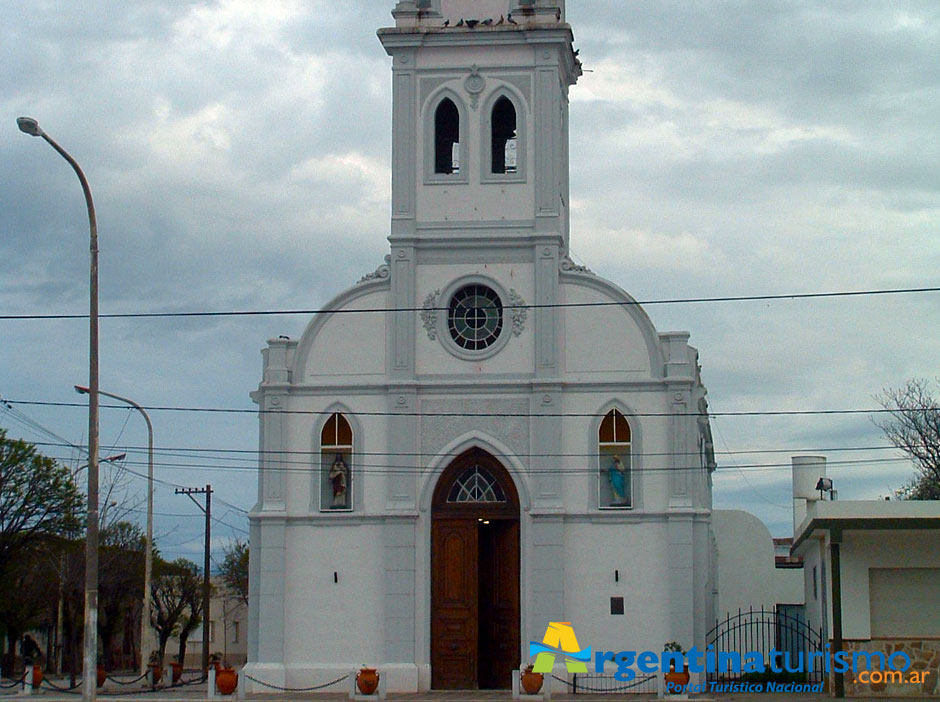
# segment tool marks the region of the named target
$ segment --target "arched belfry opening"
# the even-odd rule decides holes
[[[433,494],[431,536],[431,661],[432,687],[436,689],[507,689],[511,687],[511,671],[518,668],[520,661],[520,573],[519,500],[516,488],[508,472],[496,458],[476,447],[458,456],[440,476]]]
[[[491,118],[492,130],[491,146],[492,150],[491,162],[493,174],[505,174],[516,173],[518,169],[517,156],[517,117],[514,105],[507,97],[503,96],[498,99],[494,105]]]
[[[436,108],[434,121],[435,127],[435,174],[455,174],[460,172],[460,114],[454,102],[449,98],[444,98]]]

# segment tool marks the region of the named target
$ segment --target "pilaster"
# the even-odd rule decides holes
[[[399,244],[392,248],[390,265],[391,281],[390,306],[397,311],[388,313],[390,347],[387,352],[390,362],[389,374],[393,380],[413,380],[415,373],[415,350],[417,314],[413,311],[416,305],[415,280],[415,247],[410,244]]]
[[[391,465],[387,478],[387,498],[386,509],[390,511],[411,510],[416,509],[416,472],[413,468],[416,464],[418,451],[417,438],[417,418],[415,414],[417,403],[417,392],[415,386],[403,386],[390,389],[388,396],[388,435],[387,442],[389,454],[387,462]]]

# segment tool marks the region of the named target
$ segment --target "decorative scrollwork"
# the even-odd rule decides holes
[[[379,266],[374,272],[366,274],[359,280],[357,284],[361,284],[373,280],[384,280],[390,278],[390,255],[386,255],[384,258],[385,263]]]
[[[567,256],[562,256],[560,263],[560,270],[564,272],[583,273],[593,275],[593,272],[586,266],[576,264]]]
[[[429,339],[434,340],[437,338],[438,300],[440,293],[439,289],[428,294],[423,303],[423,308],[420,314],[420,317]]]
[[[510,313],[512,324],[512,334],[517,337],[520,336],[524,329],[527,318],[528,310],[525,306],[526,304],[523,298],[519,295],[515,289],[510,289],[509,293]]]

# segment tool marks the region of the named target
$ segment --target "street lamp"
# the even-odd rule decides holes
[[[140,647],[140,669],[141,675],[146,671],[147,661],[145,654],[145,641],[149,642],[150,616],[151,605],[150,590],[152,574],[153,505],[153,430],[151,421],[147,412],[137,403],[127,398],[108,392],[99,390],[99,394],[127,403],[141,413],[146,423],[148,431],[148,480],[147,503],[147,520],[145,550],[145,563],[144,586],[141,620]],[[74,389],[80,394],[88,394],[89,388],[75,384]]]
[[[83,687],[82,695],[83,702],[94,702],[96,695],[98,596],[98,527],[99,429],[98,314],[98,247],[97,228],[94,206],[89,185],[78,163],[40,128],[36,120],[28,117],[21,117],[16,119],[19,129],[28,135],[41,137],[66,160],[78,176],[85,197],[88,214],[90,233],[89,374],[88,451],[89,459],[88,468],[84,624]]]

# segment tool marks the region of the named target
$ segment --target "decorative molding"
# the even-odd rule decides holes
[[[420,402],[421,425],[420,430],[422,457],[429,458],[435,456],[452,441],[473,431],[500,441],[517,457],[526,456],[528,452],[530,428],[527,415],[530,411],[528,398],[499,398],[473,399],[464,397],[451,399],[427,399]]]
[[[514,336],[519,337],[524,330],[528,312],[524,299],[519,295],[515,289],[510,289],[509,293],[510,313],[512,324],[512,332]]]
[[[437,337],[438,301],[440,294],[440,288],[427,295],[423,303],[423,308],[420,314],[423,326],[427,332],[429,339],[435,340]]]
[[[560,269],[562,272],[583,273],[593,275],[595,274],[586,266],[576,264],[566,255],[561,258],[560,265]]]
[[[386,255],[384,258],[384,263],[379,266],[371,273],[366,274],[358,281],[357,285],[374,280],[384,280],[390,278],[390,255]]]
[[[480,94],[484,91],[486,84],[485,78],[479,74],[479,67],[475,64],[470,68],[471,74],[464,80],[464,88],[470,97],[470,105],[472,110],[476,111],[478,107]]]

